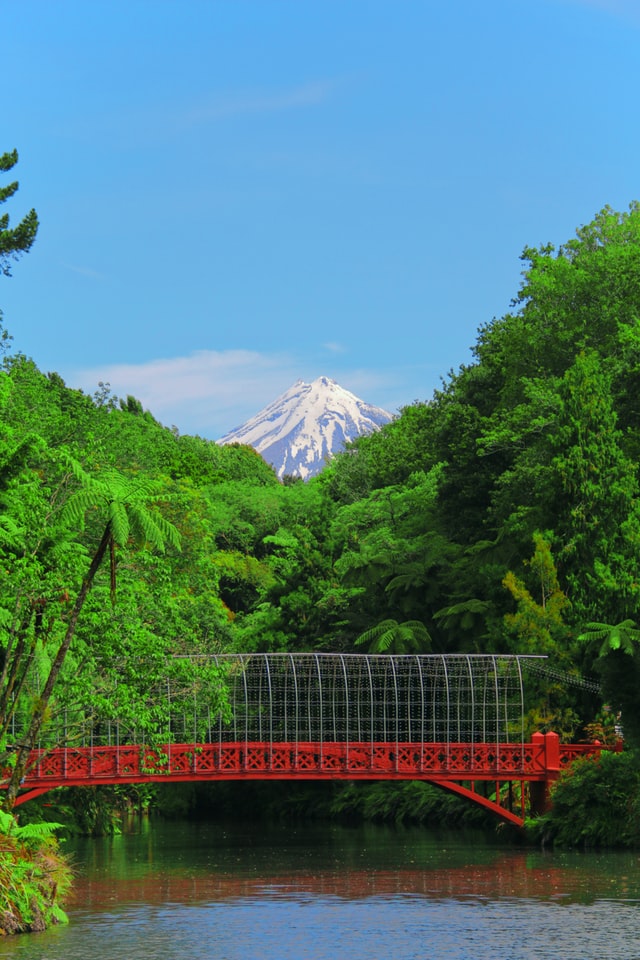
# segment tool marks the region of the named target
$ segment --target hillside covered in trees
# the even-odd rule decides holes
[[[356,442],[311,482],[282,482],[249,447],[225,446],[163,428],[132,396],[118,401],[102,383],[92,397],[68,388],[57,374],[41,372],[34,361],[12,350],[7,335],[0,384],[0,625],[3,637],[0,670],[0,764],[17,763],[11,724],[40,730],[54,711],[101,697],[106,711],[117,682],[117,711],[153,733],[157,706],[146,696],[155,679],[182,662],[176,654],[269,650],[292,651],[494,652],[547,654],[555,668],[567,674],[601,674],[612,711],[622,710],[625,734],[633,741],[638,723],[640,555],[639,447],[640,437],[640,206],[621,214],[606,208],[562,247],[525,250],[523,281],[509,314],[480,327],[472,363],[451,374],[429,402],[413,404],[379,432]],[[579,738],[595,719],[603,701],[567,684],[546,685],[529,726]],[[49,681],[48,697],[34,696]]]

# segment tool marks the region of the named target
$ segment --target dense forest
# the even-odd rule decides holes
[[[229,651],[486,652],[545,654],[560,674],[601,678],[605,697],[587,696],[579,685],[546,682],[528,721],[530,731],[551,729],[578,740],[596,729],[603,738],[621,710],[626,739],[633,744],[640,722],[640,630],[635,626],[640,594],[640,405],[640,205],[622,214],[607,208],[563,246],[524,250],[522,282],[509,314],[480,326],[472,362],[449,374],[430,400],[408,406],[385,428],[352,444],[314,480],[282,482],[250,447],[227,447],[162,426],[134,397],[116,398],[102,382],[93,396],[68,388],[56,372],[43,372],[3,334],[0,382],[0,765],[15,770],[5,804],[14,800],[28,747],[57,713],[91,701],[153,733],[161,708],[149,694],[155,680],[190,663],[175,655]],[[18,746],[11,734],[17,722],[28,734]]]

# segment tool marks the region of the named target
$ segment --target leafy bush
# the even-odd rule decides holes
[[[58,852],[53,832],[60,825],[48,823],[28,824],[20,827],[12,816],[0,810],[0,935],[40,930],[56,923],[66,922],[67,918],[59,904],[69,890],[71,883],[71,871],[65,860]]]
[[[630,751],[620,754],[605,751],[598,761],[587,759],[577,760],[558,780],[553,790],[551,810],[536,823],[534,831],[539,838],[564,846],[593,846],[632,847],[640,845],[640,762],[637,754]]]

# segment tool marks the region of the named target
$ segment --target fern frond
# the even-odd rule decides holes
[[[629,618],[617,624],[613,625],[596,622],[588,622],[585,629],[578,637],[578,641],[585,642],[603,641],[598,656],[604,656],[610,651],[620,650],[626,654],[633,655],[640,642],[640,630],[635,622]]]
[[[145,541],[155,549],[164,552],[165,541],[173,546],[180,550],[180,535],[174,526],[163,518],[160,513],[151,511],[139,504],[129,503],[128,509],[137,533],[141,534]]]
[[[76,479],[84,486],[90,485],[93,479],[84,469],[78,461],[64,448],[59,448],[55,454],[58,460],[63,463]]]
[[[21,541],[25,531],[23,527],[7,514],[0,514],[0,542],[6,546],[10,547],[14,547]]]
[[[392,645],[394,638],[394,630],[388,630],[378,636],[371,647],[371,652],[378,653],[386,653]]]
[[[372,627],[365,631],[356,638],[355,643],[357,645],[363,645],[378,640],[378,638],[388,630],[390,626],[397,626],[397,621],[393,620],[385,620]]]
[[[125,546],[128,542],[130,531],[130,525],[127,511],[123,504],[120,500],[114,500],[109,505],[109,521],[111,525],[111,530],[113,538],[119,546]]]
[[[95,504],[95,493],[88,487],[83,487],[75,492],[66,502],[60,511],[59,520],[61,526],[78,530],[84,529],[84,524],[86,512]]]
[[[483,616],[490,610],[492,605],[490,601],[486,601],[475,598],[470,599],[457,603],[441,609],[433,614],[433,619],[442,621],[442,625],[446,628],[450,628],[457,626],[463,629],[472,629],[475,625],[475,617],[479,616]]]
[[[397,575],[390,580],[385,587],[385,592],[392,593],[402,589],[406,592],[415,586],[422,584],[424,577],[424,571],[422,568],[419,574],[410,572]]]
[[[156,514],[155,519],[156,523],[162,535],[163,539],[177,550],[181,551],[181,536],[176,527],[164,518],[161,514]]]
[[[53,541],[49,549],[49,558],[59,566],[75,561],[81,558],[85,558],[87,554],[87,549],[84,545],[66,537],[61,536]]]
[[[46,839],[54,835],[56,830],[61,828],[63,824],[52,822],[41,822],[37,823],[30,823],[20,826],[16,825],[12,831],[12,835],[21,842],[25,842]]]
[[[148,501],[159,495],[161,488],[161,484],[156,480],[152,478],[141,476],[130,477],[119,474],[117,475],[121,488],[120,497],[129,504],[133,504],[137,501]]]
[[[13,815],[8,813],[1,809],[0,810],[0,834],[5,836],[11,833],[17,825],[17,823]]]
[[[374,653],[385,653],[394,648],[396,653],[403,653],[409,650],[417,652],[428,647],[431,642],[431,637],[426,627],[421,621],[413,620],[400,623],[392,619],[386,619],[363,633],[354,641],[356,645],[369,644],[369,652]]]

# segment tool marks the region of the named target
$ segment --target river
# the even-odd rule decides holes
[[[439,834],[416,828],[234,825],[205,822],[143,822],[139,831],[111,838],[69,842],[77,873],[74,899],[67,905],[71,923],[39,934],[0,939],[0,957],[21,960],[273,960],[428,960],[640,960],[640,858],[637,854],[548,852],[506,847],[486,838],[459,833]]]

